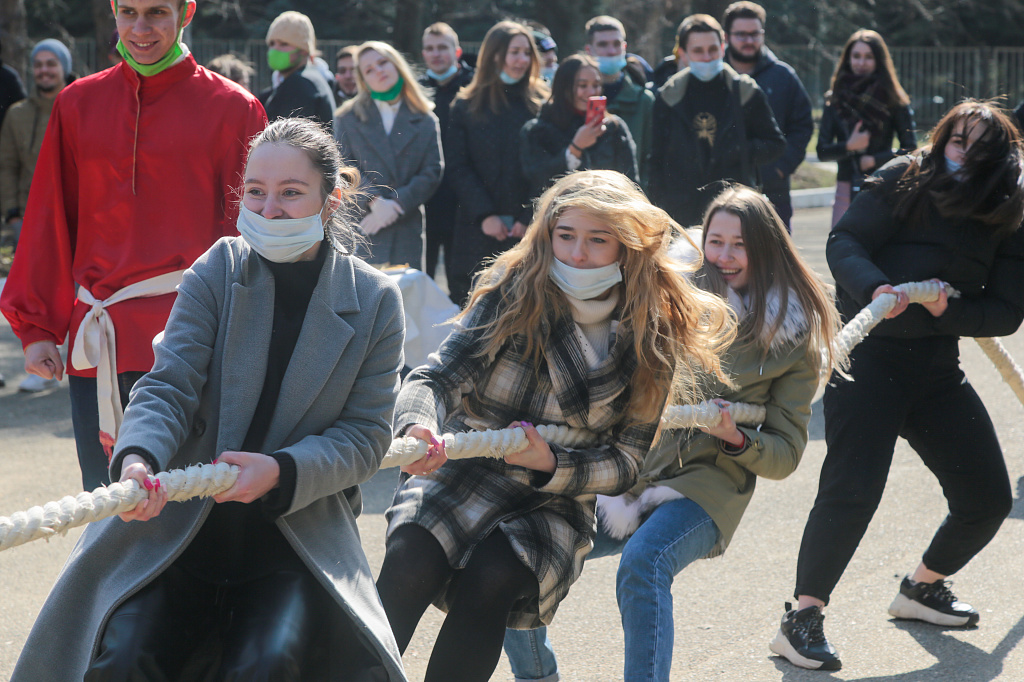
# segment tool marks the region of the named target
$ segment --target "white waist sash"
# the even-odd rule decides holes
[[[115,329],[112,320],[104,308],[129,299],[158,296],[173,293],[182,280],[185,270],[179,270],[134,283],[123,288],[104,300],[98,300],[84,287],[79,287],[78,299],[91,307],[79,326],[71,354],[72,366],[79,370],[97,368],[97,393],[99,416],[100,440],[109,458],[123,417],[117,378]]]

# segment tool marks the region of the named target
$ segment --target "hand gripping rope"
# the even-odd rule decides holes
[[[10,517],[0,517],[0,551],[34,540],[66,533],[69,529],[131,510],[149,494],[135,479],[98,488],[91,492],[84,492],[22,512],[18,512]],[[196,497],[211,497],[227,490],[234,484],[240,468],[223,462],[215,465],[198,465],[158,473],[155,477],[167,491],[169,501],[183,501]]]
[[[128,481],[86,492],[6,517],[0,517],[0,551],[33,540],[67,532],[71,528],[127,511],[149,494],[134,481]],[[196,497],[209,497],[229,489],[237,476],[238,468],[224,463],[214,465],[198,465],[157,474],[171,501],[181,501]],[[528,444],[524,429],[518,428],[443,434],[448,457],[452,459],[475,457],[499,458],[525,450]],[[836,352],[843,359],[896,306],[897,296],[883,293],[846,325],[837,338]],[[715,427],[722,417],[718,406],[710,401],[693,405],[669,406],[661,419],[664,429]],[[1024,405],[1024,373],[996,338],[977,338],[978,343],[1019,399]],[[560,425],[541,425],[536,428],[546,442],[568,447],[593,446],[597,441],[596,435],[588,431]],[[405,465],[416,461],[426,455],[428,444],[418,439],[406,437],[394,440],[381,464],[381,468]],[[945,287],[948,295],[955,298],[959,295],[953,287],[935,282],[913,282],[893,287],[906,293],[913,304],[937,300],[941,288]],[[756,425],[763,423],[766,411],[763,406],[733,402],[730,412],[737,424]]]

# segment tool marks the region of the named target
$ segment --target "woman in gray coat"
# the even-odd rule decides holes
[[[434,193],[440,184],[444,165],[440,145],[440,127],[431,102],[401,54],[385,43],[370,40],[356,50],[358,94],[339,109],[334,121],[334,133],[343,154],[369,181],[370,201],[361,205],[365,212],[359,227],[367,239],[367,247],[359,252],[371,264],[405,264],[423,271],[422,255],[425,220],[423,205]]]
[[[135,479],[152,492],[133,511],[90,525],[64,568],[29,637],[12,679],[26,681],[215,679],[246,680],[405,680],[401,660],[360,545],[355,519],[361,508],[359,485],[376,471],[389,441],[404,335],[400,293],[387,278],[346,253],[340,242],[352,240],[340,215],[358,183],[358,171],[343,166],[332,138],[305,119],[281,119],[254,138],[248,159],[238,227],[242,237],[221,239],[186,272],[164,333],[155,341],[155,364],[134,388],[109,468],[112,480]],[[154,483],[154,472],[220,459],[241,468],[235,485],[215,498],[166,505],[166,492]]]

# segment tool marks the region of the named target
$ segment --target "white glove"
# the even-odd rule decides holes
[[[386,226],[379,214],[371,211],[360,221],[360,228],[363,233],[368,236],[372,236]]]
[[[384,226],[392,225],[404,212],[400,205],[394,200],[378,198],[371,205],[371,211],[380,215],[384,221]]]

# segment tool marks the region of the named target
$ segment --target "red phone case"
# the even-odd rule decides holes
[[[602,120],[607,106],[607,98],[604,96],[589,97],[585,122],[588,126],[596,120]]]

